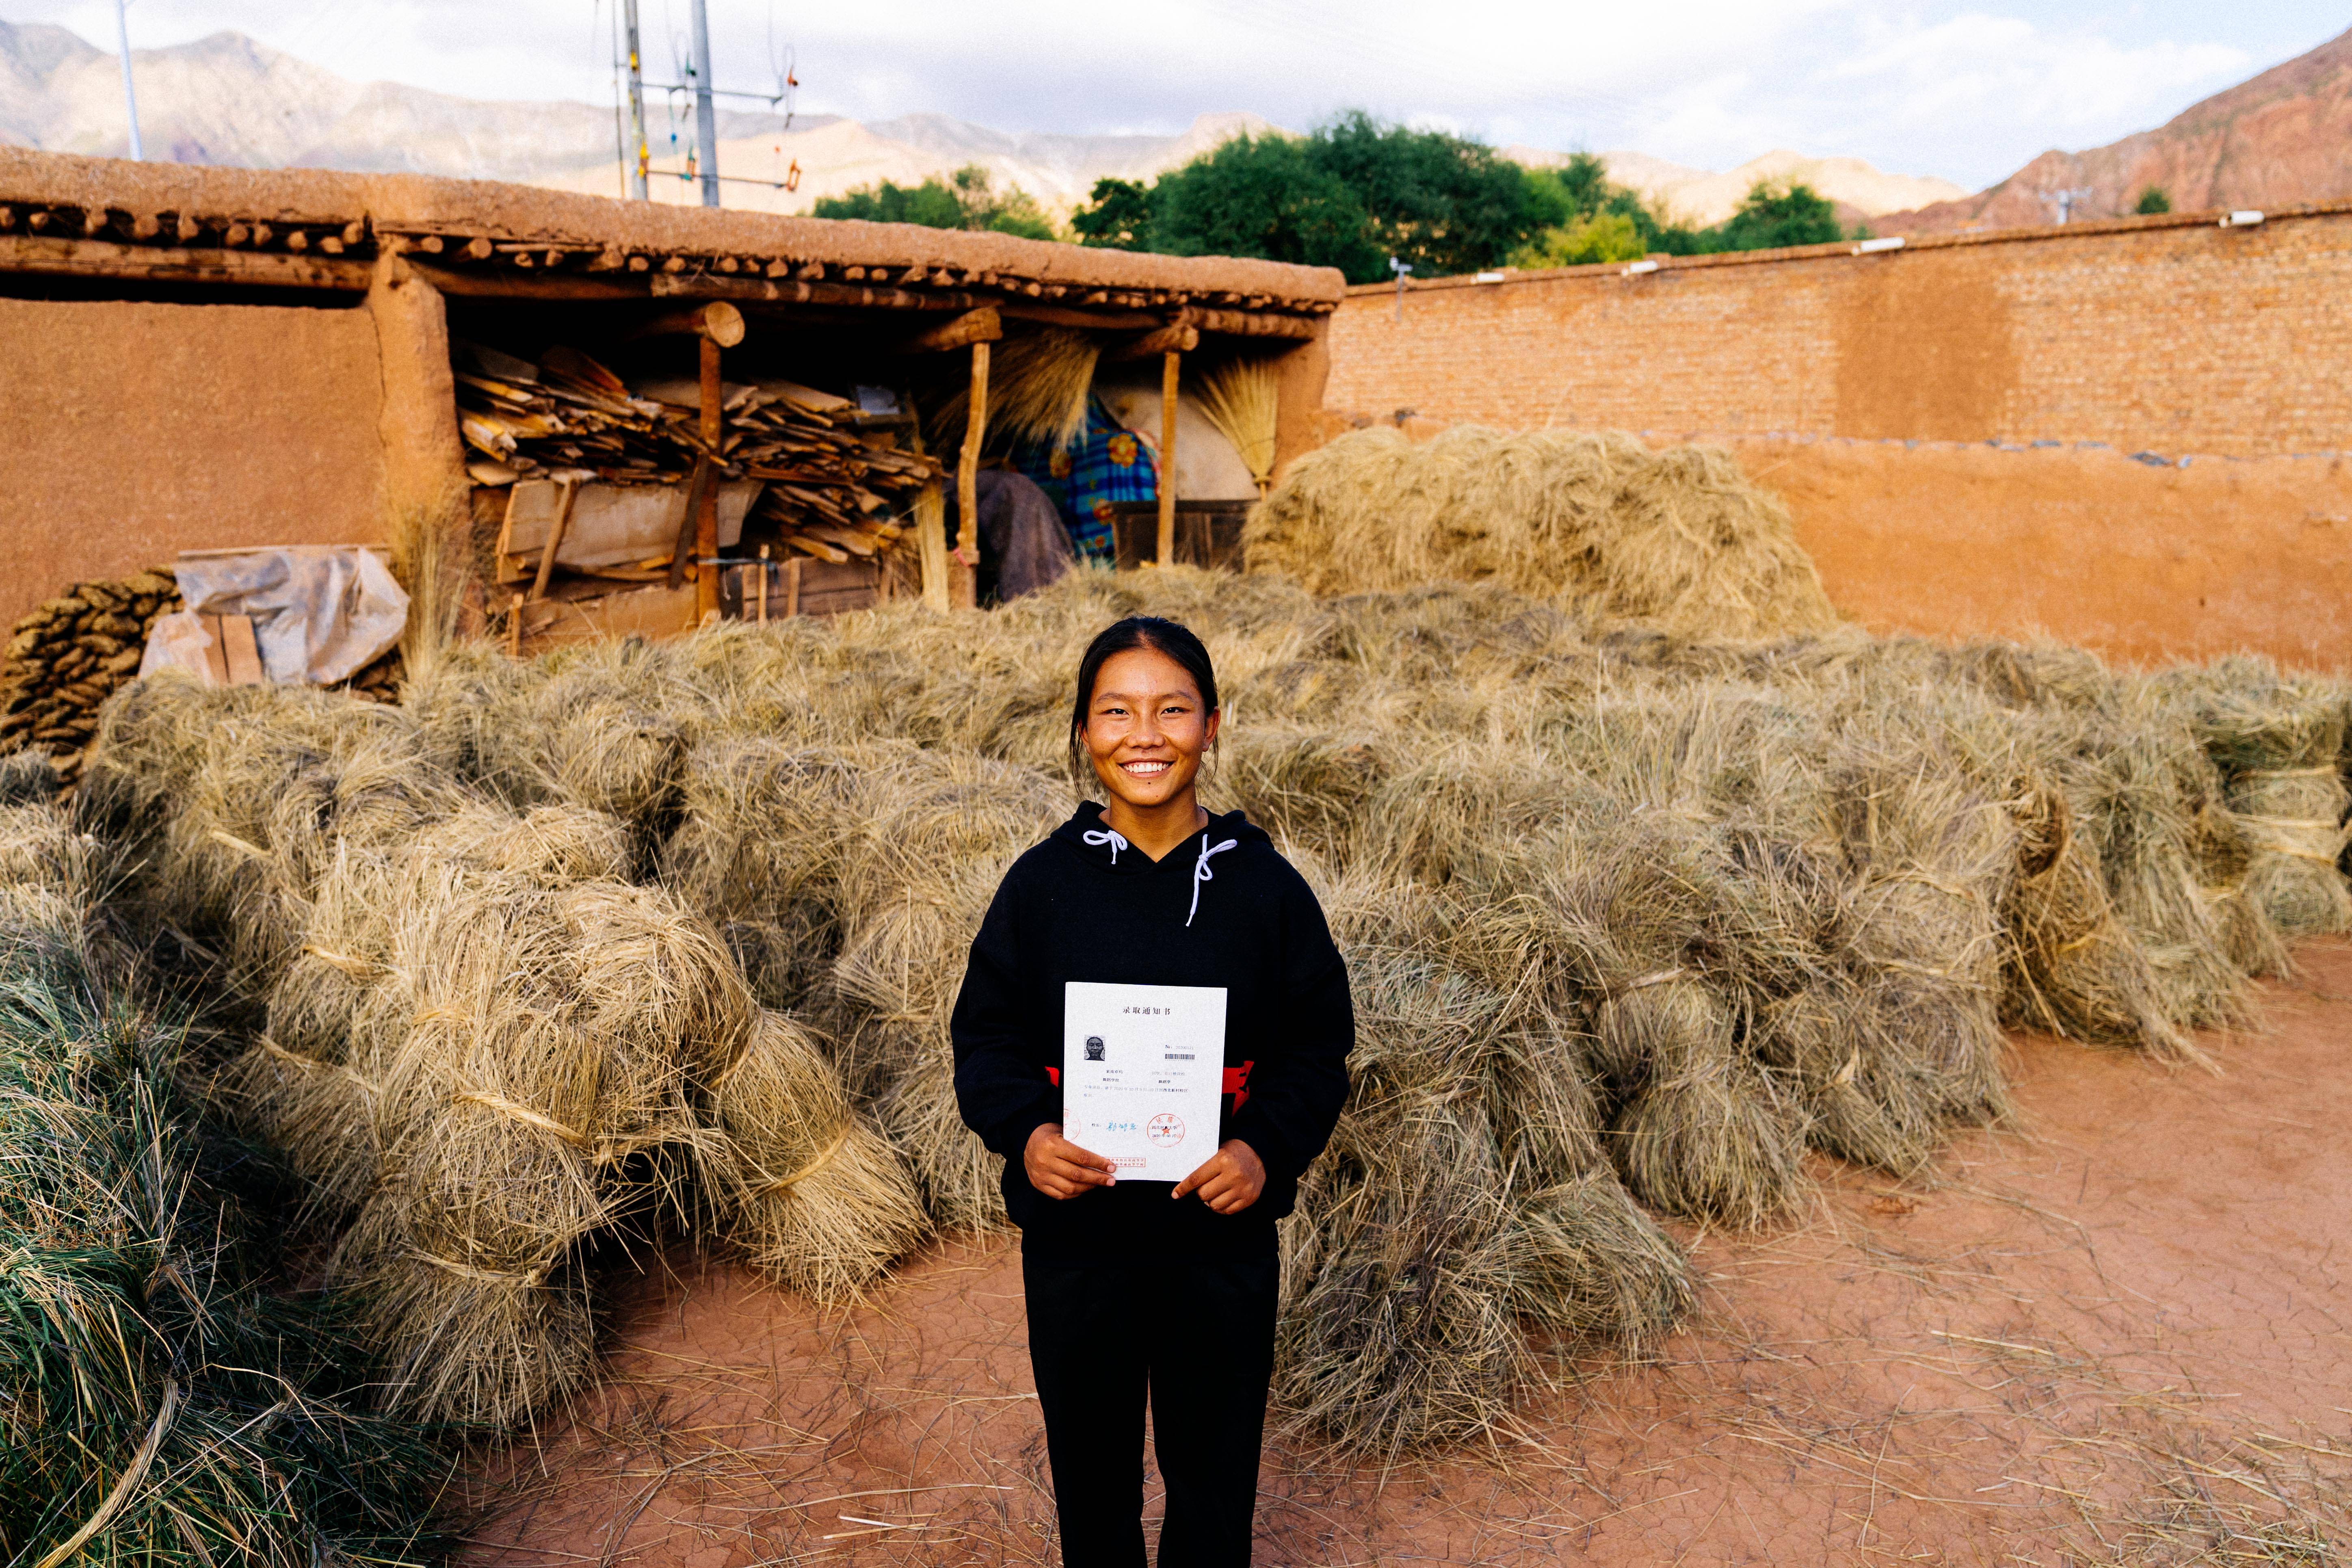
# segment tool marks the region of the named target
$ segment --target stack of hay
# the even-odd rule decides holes
[[[2223,784],[2185,721],[2152,686],[2076,656],[1823,635],[1750,647],[1609,630],[1491,585],[1319,601],[1281,584],[1171,571],[1144,581],[1074,581],[995,615],[956,622],[889,611],[848,626],[725,629],[673,647],[579,654],[519,671],[493,730],[517,733],[552,699],[670,714],[685,745],[683,789],[640,829],[661,834],[660,875],[726,935],[762,1000],[824,1016],[850,1084],[908,1152],[938,1225],[992,1221],[995,1164],[951,1119],[942,1022],[970,935],[1000,868],[1062,814],[1063,681],[1093,629],[1139,609],[1178,616],[1210,637],[1229,689],[1228,733],[1209,789],[1290,833],[1294,851],[1323,863],[1367,1006],[1359,1092],[1289,1233],[1283,1397],[1295,1415],[1387,1449],[1485,1431],[1540,1367],[1517,1325],[1549,1323],[1586,1343],[1641,1344],[1675,1316],[1687,1282],[1629,1196],[1706,1223],[1766,1224],[1800,1205],[1807,1148],[1912,1173],[1953,1128],[2003,1113],[2002,1021],[2181,1058],[2190,1027],[2233,1016],[2267,943],[2239,949],[2204,896],[2200,824]]]
[[[289,1302],[268,1281],[267,1228],[212,1182],[232,1163],[205,1156],[196,1113],[179,1089],[183,1036],[136,1001],[136,978],[83,927],[104,879],[90,840],[74,832],[53,800],[57,781],[44,759],[20,752],[0,763],[0,1545],[15,1562],[249,1561],[410,1560],[437,1549],[429,1528],[453,1463],[407,1424],[369,1415],[362,1406],[373,1360],[328,1301]]]
[[[279,973],[368,994],[309,1012],[377,1023],[302,1052],[364,1083],[381,1148],[418,1136],[417,1169],[481,1179],[465,1152],[493,1131],[570,1174],[602,1225],[601,1141],[643,1139],[647,1204],[673,1168],[743,1213],[827,1156],[832,1112],[796,1114],[797,1144],[739,1172],[703,1141],[777,1118],[724,1104],[740,1036],[786,1037],[888,1136],[939,1226],[996,1223],[995,1163],[955,1121],[945,1023],[971,933],[1004,865],[1064,816],[1067,676],[1095,630],[1127,613],[1169,614],[1208,638],[1229,698],[1208,795],[1272,824],[1320,883],[1351,963],[1363,1019],[1354,1097],[1286,1231],[1280,1395],[1294,1416],[1388,1452],[1491,1431],[1546,1368],[1545,1345],[1627,1348],[1655,1340],[1689,1300],[1684,1263],[1641,1205],[1706,1224],[1773,1224],[1802,1205],[1808,1150],[1915,1173],[1951,1129],[2003,1114],[2002,1022],[2183,1058],[2191,1029],[2237,1016],[2250,974],[2281,962],[2279,867],[2248,834],[2325,810],[2269,793],[2341,743],[2341,689],[2275,689],[2232,665],[2146,680],[2059,649],[1937,646],[1818,627],[1820,609],[1736,485],[1609,448],[1577,459],[1601,500],[1559,502],[1556,543],[1627,507],[1669,533],[1718,513],[1732,544],[1619,576],[1600,558],[1530,596],[1490,581],[1318,600],[1296,584],[1173,569],[1124,580],[1079,574],[996,614],[943,617],[896,607],[842,622],[724,628],[672,645],[572,648],[529,665],[464,655],[411,689],[412,746],[484,816],[466,832],[509,858],[544,838],[634,936],[613,997],[672,995],[657,933],[696,927],[699,994],[734,996],[689,1040],[649,1022],[583,1024],[550,1000],[541,1045],[502,1035],[506,992],[456,973],[402,931],[499,915],[562,986],[595,989],[556,948],[583,942],[555,874],[457,848],[435,824],[378,838],[338,820],[369,789],[299,769],[267,809],[213,776],[265,739],[247,733],[208,771],[155,758],[128,773],[187,776],[161,858],[229,960],[270,993]],[[544,1228],[505,1247],[474,1232],[401,1245],[545,1288],[569,1244]],[[1685,617],[1735,605],[1752,643],[1579,618],[1607,583]],[[499,1040],[495,1062],[426,1044],[446,1007]],[[593,1092],[539,1062],[620,1064]],[[763,1068],[777,1105],[824,1099]],[[583,1052],[566,1031],[625,1042]]]
[[[817,1040],[789,1020],[759,1013],[714,931],[667,894],[619,879],[635,853],[625,824],[590,807],[498,805],[436,766],[419,715],[300,690],[213,689],[159,676],[110,710],[84,801],[92,819],[142,855],[146,869],[124,894],[151,928],[178,930],[211,950],[213,973],[258,1028],[222,1078],[226,1092],[310,1183],[315,1217],[342,1227],[329,1276],[359,1286],[368,1323],[394,1369],[388,1397],[430,1418],[511,1427],[579,1384],[591,1364],[591,1287],[580,1261],[593,1238],[658,1214],[706,1219],[769,1273],[825,1300],[855,1294],[920,1237],[921,1209],[898,1158],[855,1114]],[[636,805],[628,782],[592,778],[601,751],[565,752],[575,780]]]
[[[1465,425],[1416,446],[1392,427],[1350,432],[1303,458],[1251,516],[1244,539],[1250,571],[1280,573],[1319,595],[1404,590],[1436,582],[1493,582],[1527,594],[1586,601],[1601,615],[1640,618],[1667,630],[1707,637],[1745,637],[1825,630],[1836,622],[1811,563],[1796,542],[1785,506],[1745,479],[1727,452],[1696,446],[1654,450],[1629,435],[1556,432],[1508,434]]]
[[[61,596],[46,601],[16,624],[0,682],[6,717],[0,720],[0,744],[37,746],[57,762],[61,777],[69,784],[79,777],[84,751],[97,729],[100,709],[109,697],[137,675],[149,632],[157,617],[179,608],[178,588],[168,569],[156,568],[121,581],[83,583]]]
[[[2239,657],[2168,683],[2224,779],[2229,823],[2237,832],[2211,834],[2224,868],[2236,874],[2223,893],[2240,896],[2286,934],[2325,934],[2352,930],[2352,898],[2337,868],[2347,843],[2347,816],[2352,807],[2340,770],[2347,739],[2347,711],[2342,689],[2334,682],[2285,679],[2263,660]]]

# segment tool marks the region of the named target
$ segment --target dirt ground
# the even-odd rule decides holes
[[[1580,1367],[1490,1451],[1386,1467],[1349,1462],[1301,1440],[1272,1447],[1262,1480],[1258,1564],[1925,1563],[2007,1564],[2325,1562],[2352,1541],[2352,943],[2307,944],[2294,978],[2264,985],[2252,1030],[2207,1038],[2219,1076],[2028,1037],[2016,1041],[2017,1125],[1957,1138],[1929,1179],[1902,1184],[1824,1163],[1821,1200],[1802,1221],[1760,1236],[1685,1232],[1706,1281],[1702,1308],[1652,1363]],[[617,1289],[606,1381],[563,1422],[488,1464],[490,1516],[471,1532],[468,1564],[734,1568],[797,1563],[1055,1563],[1042,1432],[1026,1365],[1016,1249],[993,1241],[940,1249],[868,1309],[823,1315],[738,1270],[680,1253]]]

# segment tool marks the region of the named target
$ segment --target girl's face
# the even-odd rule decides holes
[[[1133,648],[1114,655],[1100,666],[1081,736],[1098,778],[1114,798],[1138,810],[1149,810],[1184,798],[1194,787],[1203,753],[1217,733],[1219,715],[1206,710],[1193,679],[1180,664],[1153,648]]]

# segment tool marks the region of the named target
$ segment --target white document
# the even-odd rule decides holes
[[[1116,984],[1072,982],[1065,984],[1064,1134],[1072,1143],[1113,1161],[1120,1179],[1178,1183],[1208,1160],[1218,1147],[1227,994],[1225,988]]]

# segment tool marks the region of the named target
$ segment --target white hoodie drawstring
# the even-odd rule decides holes
[[[1129,842],[1116,830],[1104,829],[1100,830],[1089,830],[1084,833],[1083,841],[1089,846],[1109,845],[1111,864],[1115,867],[1118,852],[1130,847]]]
[[[1213,879],[1213,876],[1209,861],[1213,855],[1237,847],[1238,839],[1229,839],[1212,847],[1203,833],[1201,851],[1193,873],[1191,908],[1185,923],[1189,928],[1197,910],[1200,886]]]

